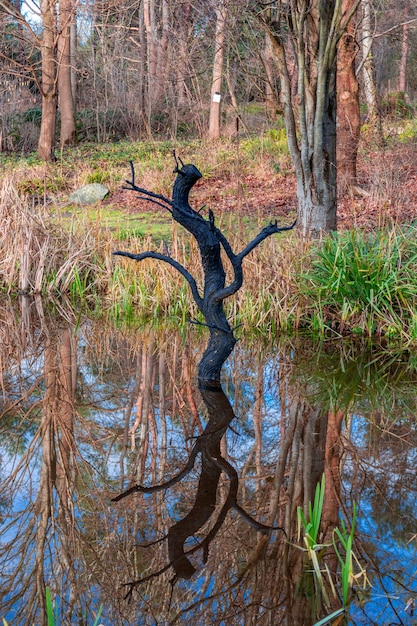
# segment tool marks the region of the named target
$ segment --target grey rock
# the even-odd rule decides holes
[[[109,189],[103,185],[97,183],[93,183],[84,186],[78,189],[71,194],[68,201],[70,203],[74,203],[83,205],[92,204],[96,202],[104,199],[109,193]]]

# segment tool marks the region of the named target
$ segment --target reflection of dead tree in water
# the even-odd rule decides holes
[[[237,472],[227,460],[222,457],[220,447],[223,436],[235,416],[232,408],[220,385],[214,384],[203,386],[200,382],[200,391],[209,415],[209,419],[203,434],[198,437],[188,461],[183,470],[171,479],[161,484],[148,487],[136,485],[112,499],[117,502],[135,492],[149,494],[168,489],[181,481],[194,467],[198,454],[201,454],[201,470],[196,497],[192,508],[186,516],[170,528],[166,536],[168,543],[169,564],[150,575],[127,584],[130,588],[126,597],[130,597],[134,588],[161,574],[171,567],[175,573],[174,581],[179,578],[190,579],[196,570],[189,557],[197,551],[203,550],[203,563],[207,561],[210,544],[217,534],[229,511],[234,510],[251,526],[258,532],[268,535],[275,530],[284,530],[279,527],[269,526],[257,521],[238,504],[237,499],[239,482]],[[203,540],[195,546],[186,551],[185,546],[186,541],[195,535],[215,515],[217,504],[217,490],[222,472],[226,474],[228,481],[228,493],[212,526]]]
[[[233,410],[220,385],[221,368],[235,346],[236,339],[225,313],[223,301],[236,293],[243,285],[243,259],[264,240],[272,234],[292,229],[294,224],[288,227],[279,228],[276,221],[269,224],[238,254],[234,253],[225,235],[216,227],[214,215],[211,209],[207,220],[191,207],[188,200],[190,190],[202,176],[195,166],[190,164],[185,165],[176,159],[176,178],[173,189],[172,200],[138,187],[135,183],[135,171],[131,163],[132,180],[128,182],[129,188],[140,193],[141,197],[167,209],[172,215],[173,219],[183,226],[195,239],[199,247],[204,277],[204,284],[202,294],[194,277],[188,270],[169,255],[150,251],[139,254],[119,251],[113,253],[139,261],[150,258],[165,262],[175,268],[188,282],[194,299],[205,320],[204,326],[209,329],[209,341],[198,368],[199,388],[209,416],[207,426],[197,439],[184,469],[171,480],[148,488],[137,484],[113,499],[118,501],[134,492],[151,493],[167,489],[176,484],[193,469],[197,456],[201,453],[201,473],[194,505],[189,513],[167,531],[169,564],[161,570],[139,580],[128,583],[130,598],[133,588],[173,567],[176,578],[190,578],[196,571],[188,556],[198,550],[203,550],[203,559],[206,563],[210,544],[220,528],[229,510],[233,509],[260,533],[268,534],[279,527],[267,526],[255,520],[237,504],[238,478],[236,471],[221,454],[221,441],[234,416]],[[186,552],[184,543],[204,526],[212,517],[216,510],[218,485],[222,472],[228,477],[228,492],[215,522],[203,541]],[[228,285],[222,258],[223,250],[232,268],[233,278]]]

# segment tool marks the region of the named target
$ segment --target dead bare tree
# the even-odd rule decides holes
[[[137,580],[126,583],[129,588],[126,597],[130,598],[135,588],[172,567],[175,573],[173,582],[179,578],[189,579],[196,571],[188,556],[198,550],[203,550],[203,561],[206,562],[210,545],[224,521],[229,510],[233,509],[259,532],[266,534],[283,528],[265,525],[253,519],[237,502],[238,487],[239,483],[237,472],[221,453],[221,441],[235,415],[231,406],[221,387],[220,378],[222,366],[232,351],[236,341],[234,330],[230,325],[223,306],[224,300],[237,292],[243,285],[243,259],[265,239],[275,233],[292,229],[294,224],[287,227],[278,227],[277,222],[271,222],[238,254],[234,253],[225,235],[216,227],[214,214],[210,208],[207,220],[189,205],[189,192],[202,175],[193,164],[184,165],[181,160],[175,158],[177,175],[173,188],[172,200],[137,186],[133,162],[131,166],[132,179],[128,182],[128,188],[141,193],[140,197],[163,207],[171,213],[174,220],[183,226],[195,239],[199,247],[204,276],[203,291],[201,295],[196,279],[188,270],[169,255],[150,251],[138,254],[118,250],[114,254],[140,261],[151,258],[165,262],[173,267],[187,280],[195,301],[205,320],[204,324],[209,330],[209,342],[200,362],[198,371],[199,389],[209,416],[208,423],[202,434],[198,437],[185,466],[176,476],[162,483],[148,487],[136,484],[114,498],[115,503],[135,492],[152,493],[170,488],[182,480],[194,467],[198,455],[201,454],[201,473],[194,505],[188,514],[170,528],[166,536],[168,543],[169,563],[161,569]],[[217,494],[219,482],[222,472],[228,477],[228,491],[215,522],[202,542],[185,552],[185,542],[211,520],[217,508]],[[221,255],[223,249],[233,269],[233,279],[226,285],[226,274]]]
[[[151,251],[138,254],[116,250],[115,255],[127,257],[137,261],[152,258],[167,263],[176,269],[188,282],[196,305],[203,315],[210,334],[208,345],[199,365],[198,378],[200,382],[219,382],[221,369],[223,364],[232,351],[236,341],[234,330],[230,325],[225,313],[223,303],[225,299],[234,295],[243,285],[243,259],[264,240],[273,234],[290,230],[294,227],[295,222],[289,226],[279,227],[275,220],[265,227],[238,254],[234,253],[229,242],[223,233],[215,224],[215,217],[213,211],[209,210],[207,220],[201,214],[201,209],[197,212],[189,205],[189,194],[192,188],[202,176],[194,164],[184,164],[175,156],[176,166],[174,171],[177,175],[173,188],[172,200],[142,188],[136,185],[134,166],[131,162],[132,179],[127,182],[127,188],[140,193],[140,197],[166,209],[172,214],[173,219],[185,228],[195,239],[199,248],[204,276],[203,294],[201,294],[195,278],[184,266],[167,254]],[[226,285],[226,274],[221,254],[223,249],[232,267],[233,280]]]

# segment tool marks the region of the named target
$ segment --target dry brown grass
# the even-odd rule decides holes
[[[6,176],[0,189],[0,288],[3,292],[40,293],[68,292],[74,281],[83,281],[87,275],[91,285],[94,281],[94,277],[99,274],[101,269],[96,259],[105,243],[98,239],[95,227],[77,224],[60,222],[51,215],[46,207],[41,204],[35,206],[24,196],[18,194],[12,176]]]
[[[100,302],[101,309],[111,311],[116,318],[142,319],[157,322],[170,318],[175,324],[185,323],[188,318],[200,318],[189,289],[183,278],[168,264],[149,259],[140,263],[112,256],[112,251],[120,247],[137,253],[156,248],[152,239],[131,238],[121,244],[112,240],[110,231],[97,222],[89,222],[75,216],[63,219],[51,214],[47,206],[30,204],[24,195],[19,195],[12,176],[7,176],[0,190],[0,292],[13,293],[70,294]],[[242,323],[246,330],[257,328],[265,332],[297,326],[300,316],[300,305],[296,277],[306,256],[295,236],[280,235],[267,240],[244,261],[244,286],[236,296],[226,303],[230,317],[236,323]],[[191,270],[201,287],[202,278],[199,252],[196,243],[185,233],[179,234],[174,224],[172,241],[168,251],[164,242],[160,244],[159,251],[172,257]],[[242,234],[231,230],[230,244],[238,252],[247,242]]]
[[[301,306],[297,277],[303,270],[303,264],[307,262],[306,246],[293,235],[285,235],[272,237],[261,244],[244,262],[244,284],[239,293],[225,303],[230,317],[235,324],[242,323],[246,331],[256,329],[270,334],[277,329],[289,329],[300,324]],[[118,258],[107,292],[107,304],[117,317],[137,317],[155,321],[169,318],[173,321],[185,322],[188,317],[200,318],[189,289],[183,278],[168,264],[149,259],[140,263],[124,258]],[[202,285],[201,263],[198,249],[194,241],[178,236],[174,230],[173,242],[169,251],[172,257],[188,268],[197,279],[198,285]],[[129,250],[139,253],[152,248],[151,240],[134,242]],[[238,252],[243,247],[238,234],[231,234],[230,239],[231,246]],[[232,280],[231,269],[224,258],[228,281]],[[161,244],[159,251],[166,254],[165,246]]]

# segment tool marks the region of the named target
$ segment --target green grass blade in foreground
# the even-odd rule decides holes
[[[97,615],[93,624],[93,626],[98,626],[99,621],[103,610],[103,605],[100,605]]]
[[[46,587],[45,593],[46,603],[47,620],[48,626],[55,626],[55,622],[54,611],[52,602],[51,593],[49,587]]]
[[[58,614],[54,612],[54,609],[50,589],[49,587],[46,587],[45,594],[46,601],[47,623],[48,626],[59,626],[59,621]],[[101,615],[103,611],[103,605],[101,604],[99,608],[95,619],[92,626],[98,626]],[[7,622],[3,619],[4,626],[8,626]]]
[[[317,622],[312,626],[323,626],[328,623],[332,620],[341,615],[345,612],[345,608],[341,608],[333,612],[333,613]]]
[[[303,525],[305,538],[307,539],[308,546],[313,549],[318,544],[318,540],[322,515],[325,489],[325,475],[323,474],[321,482],[316,485],[315,496],[313,505],[309,501],[308,508],[308,522],[300,506],[297,510],[298,528],[298,536],[300,539],[301,529]]]

